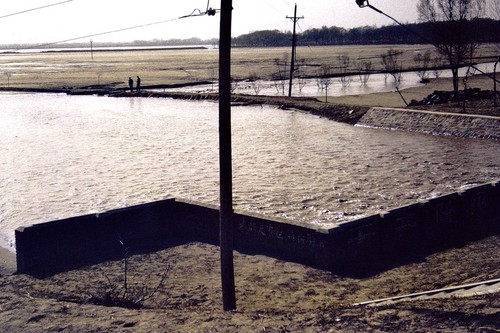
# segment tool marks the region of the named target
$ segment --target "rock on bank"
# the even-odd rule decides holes
[[[359,126],[418,132],[436,135],[479,138],[486,139],[500,140],[500,117],[478,115],[450,113],[406,109],[386,108],[372,108],[355,124]]]

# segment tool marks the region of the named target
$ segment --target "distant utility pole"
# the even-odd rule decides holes
[[[91,56],[91,60],[94,60],[93,51],[93,43],[91,38],[90,40],[90,46]]]
[[[290,19],[293,21],[293,30],[292,47],[291,64],[290,71],[289,88],[289,92],[288,96],[291,97],[292,93],[292,83],[295,65],[296,45],[296,24],[299,20],[304,18],[303,16],[299,17],[297,17],[297,4],[295,4],[294,16],[292,17],[288,16],[285,18]]]

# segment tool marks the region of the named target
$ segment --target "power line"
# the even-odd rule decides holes
[[[54,42],[47,43],[29,47],[25,48],[15,49],[20,50],[37,48],[41,48],[58,44],[89,38],[99,36],[115,33],[132,30],[146,27],[160,24],[170,22],[181,19],[182,18],[175,18],[171,19],[165,20],[144,24],[123,28],[92,34],[61,40]]]
[[[312,53],[315,54],[315,52],[312,48],[308,41],[306,40],[308,39],[304,39],[300,42],[306,43],[305,44]],[[304,33],[304,31],[300,23],[301,22],[298,22],[298,26],[302,34]]]
[[[169,19],[160,21],[127,27],[103,32],[76,37],[49,43],[39,44],[38,45],[15,49],[14,51],[36,49],[68,42],[100,36],[142,28],[166,23],[175,21],[190,17],[202,16],[206,15],[210,16],[214,16],[219,10],[206,7],[208,9],[204,12],[198,9],[193,10],[190,14],[179,17]],[[73,1],[75,0],[68,0]]]
[[[286,0],[282,0],[282,2],[286,4],[289,8],[293,9],[294,7],[289,4]]]
[[[0,15],[0,19],[1,19],[22,14],[26,13],[43,9],[50,7],[61,5],[66,3],[74,1],[75,0],[67,0],[65,1],[59,2],[47,5],[29,9],[13,13],[1,16]]]
[[[283,14],[283,12],[279,10],[274,6],[269,3],[268,1],[263,0],[261,1],[265,3],[265,4],[276,12],[280,14]]]
[[[207,0],[207,7],[205,11],[203,12],[198,8],[194,9],[190,14],[179,17],[179,19],[181,19],[191,17],[202,16],[206,15],[211,16],[215,16],[216,13],[221,11],[219,9],[215,9],[211,7],[210,6],[210,0]]]

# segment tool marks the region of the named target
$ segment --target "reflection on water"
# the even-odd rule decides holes
[[[0,161],[0,238],[13,244],[14,230],[18,226],[157,200],[171,196],[218,204],[218,105],[210,102],[193,102],[162,99],[115,99],[106,97],[22,94],[0,94],[0,147],[2,154]],[[233,151],[235,208],[322,226],[329,226],[499,178],[500,172],[500,142],[482,140],[449,138],[353,127],[302,113],[258,106],[233,108]]]
[[[363,75],[356,75],[345,77],[343,84],[339,78],[332,78],[328,80],[328,89],[322,88],[318,83],[318,79],[302,79],[296,78],[293,80],[292,91],[292,96],[338,96],[357,95],[388,92],[392,92],[396,91],[396,87],[394,79],[388,74],[370,74],[366,84],[361,84]],[[233,83],[234,93],[241,94],[276,96],[288,95],[289,84],[289,80],[279,81],[265,81],[259,80],[254,82],[249,81]],[[421,79],[416,72],[404,72],[401,76],[401,81],[398,88],[402,90],[408,88],[422,86]],[[197,92],[202,93],[217,91],[218,87],[216,82],[209,84],[169,89],[167,91]],[[480,70],[487,73],[492,72],[495,63],[483,63],[475,66]],[[451,70],[444,70],[439,72],[441,78],[452,77]],[[468,67],[464,67],[459,70],[459,76],[463,77],[467,74]],[[430,77],[435,77],[431,70],[426,73]],[[473,73],[478,73],[475,69]]]

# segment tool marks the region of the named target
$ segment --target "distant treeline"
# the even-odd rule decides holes
[[[359,45],[382,44],[426,44],[435,37],[436,26],[430,23],[405,24],[405,28],[398,25],[392,25],[379,27],[369,26],[358,27],[350,29],[341,28],[336,26],[309,29],[297,35],[298,45],[310,46],[317,45]],[[287,46],[291,44],[292,35],[291,31],[265,30],[250,33],[234,37],[232,42],[234,47],[264,47]],[[217,46],[218,42],[217,38],[205,40],[195,37],[188,39],[170,39],[138,40],[130,42],[95,42],[93,47],[132,47],[161,46],[198,45],[210,45]],[[469,22],[469,29],[476,43],[500,43],[500,21],[487,18],[480,18]],[[33,45],[21,45],[17,44],[7,45],[0,45],[0,49],[26,49],[41,47],[47,49],[69,47],[85,48],[90,46],[88,42],[78,42],[74,43]]]
[[[92,46],[95,48],[102,47],[121,47],[149,47],[172,46],[190,46],[197,45],[195,46],[210,45],[217,45],[218,41],[217,39],[204,40],[194,37],[187,39],[173,39],[165,40],[161,39],[147,40],[138,40],[126,42],[93,42]],[[40,44],[6,44],[0,45],[0,50],[16,50],[43,49],[79,48],[86,48],[90,49],[90,40],[85,42],[60,43]]]
[[[359,45],[382,44],[422,44],[427,43],[434,38],[435,27],[430,23],[419,23],[417,24],[407,24],[405,28],[398,25],[394,25],[379,27],[366,26],[349,29],[340,28],[335,26],[310,29],[303,32],[297,35],[298,44],[307,46],[318,45]],[[286,46],[291,44],[292,32],[281,32],[277,30],[267,30],[265,31],[258,31],[236,37],[233,40],[233,45],[241,47],[255,47]],[[476,19],[470,22],[469,28],[477,43],[485,43],[500,42],[500,20],[486,19]]]

